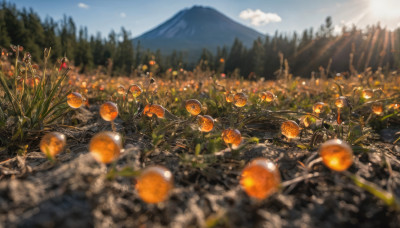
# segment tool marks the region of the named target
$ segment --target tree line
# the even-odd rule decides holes
[[[271,79],[275,78],[283,69],[289,70],[293,75],[307,77],[314,72],[322,72],[329,74],[346,71],[358,72],[363,71],[369,67],[376,69],[380,67],[389,70],[400,68],[400,28],[393,30],[382,28],[379,24],[360,29],[355,26],[342,28],[340,33],[335,33],[330,16],[315,32],[312,28],[304,30],[300,36],[295,32],[291,34],[276,33],[272,36],[256,39],[251,47],[245,47],[241,41],[236,39],[230,47],[220,47],[216,50],[203,49],[197,63],[190,63],[185,61],[185,53],[176,51],[168,55],[164,55],[159,51],[142,50],[140,43],[134,45],[128,31],[122,27],[120,32],[111,31],[105,39],[99,32],[95,35],[89,35],[86,27],[78,27],[71,17],[64,16],[62,20],[56,21],[49,17],[42,20],[37,13],[30,9],[18,10],[14,4],[3,1],[0,10],[0,47],[8,47],[12,44],[21,45],[31,54],[33,61],[41,64],[44,47],[52,47],[51,59],[55,62],[59,58],[65,56],[83,72],[90,72],[99,68],[112,75],[131,75],[134,70],[150,63],[157,63],[157,71],[164,71],[168,69],[192,68],[197,65],[204,69],[227,74],[235,73],[247,77],[256,76]]]

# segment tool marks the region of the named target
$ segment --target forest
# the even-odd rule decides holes
[[[213,71],[229,75],[236,74],[246,78],[261,77],[268,79],[274,79],[284,68],[296,76],[309,77],[314,74],[327,76],[346,71],[361,72],[369,68],[376,70],[380,67],[385,70],[391,70],[400,68],[400,27],[393,31],[376,24],[363,29],[355,26],[341,28],[341,32],[335,34],[332,18],[328,16],[324,23],[315,32],[312,28],[304,30],[301,35],[294,32],[290,34],[277,32],[273,35],[267,35],[265,39],[260,38],[255,40],[252,47],[245,47],[240,40],[235,40],[231,47],[220,47],[216,50],[203,49],[202,53],[197,62],[187,62],[184,51],[176,51],[166,55],[158,51],[143,50],[139,44],[134,45],[129,31],[122,27],[119,32],[111,31],[105,38],[102,34],[90,35],[86,27],[77,27],[76,22],[72,18],[65,15],[61,21],[56,21],[49,17],[41,19],[38,14],[31,9],[17,9],[13,3],[2,2],[0,12],[0,47],[9,48],[11,44],[21,45],[30,52],[34,62],[41,62],[40,58],[44,48],[52,47],[52,61],[56,61],[57,57],[64,56],[68,58],[73,65],[79,67],[81,73],[88,73],[99,70],[114,76],[121,75],[132,75],[136,69],[151,63],[156,63],[156,72],[163,72],[169,69],[192,69],[196,66]]]

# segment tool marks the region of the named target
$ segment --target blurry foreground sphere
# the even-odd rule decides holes
[[[118,133],[114,132],[105,131],[103,132],[98,133],[94,136],[93,136],[90,142],[89,147],[89,151],[97,162],[106,164],[110,163],[118,158],[121,152],[122,146],[122,141],[121,137]]]
[[[53,158],[58,154],[63,151],[66,145],[66,137],[64,134],[57,132],[50,132],[43,136],[43,137],[40,142],[40,150],[46,155],[52,158]]]
[[[166,200],[170,192],[173,188],[173,177],[171,172],[167,169],[163,167],[159,166],[151,166],[153,167],[148,167],[143,170],[140,175],[137,179],[136,189],[140,197],[144,202],[149,203],[158,203]]]
[[[266,198],[272,194],[278,191],[281,180],[280,174],[278,169],[276,165],[272,162],[266,159],[262,158],[256,158],[246,165],[242,172],[240,180],[240,184],[246,193],[250,196],[261,200]]]
[[[329,168],[335,171],[342,171],[346,170],[352,165],[353,161],[353,153],[351,147],[345,142],[339,139],[332,139],[322,144],[319,150],[319,153],[321,157],[324,164]]]

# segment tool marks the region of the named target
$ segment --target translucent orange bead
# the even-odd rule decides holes
[[[173,177],[171,172],[167,169],[163,167],[159,166],[154,166],[145,168],[137,179],[136,189],[140,198],[147,203],[158,203],[163,201],[167,199],[171,190],[173,189]]]
[[[339,108],[342,108],[347,106],[348,105],[347,100],[347,98],[343,96],[338,97],[335,101],[335,105]]]
[[[149,105],[150,104],[146,105],[144,109],[143,114],[147,115],[149,117],[153,117],[151,116],[155,115],[159,118],[164,118],[165,114],[165,109],[160,105],[155,104]]]
[[[229,129],[225,129],[222,133],[222,137],[225,143],[235,145],[233,146],[237,146],[241,143],[242,139],[241,134],[239,130],[235,129],[227,128]]]
[[[214,121],[212,117],[208,115],[201,116],[203,115],[198,115],[197,118],[198,123],[199,127],[199,130],[203,132],[209,132],[213,129],[214,125]]]
[[[275,97],[275,96],[272,92],[266,91],[268,92],[262,92],[260,97],[262,101],[270,102],[274,101]]]
[[[105,102],[105,103],[101,105],[100,110],[100,114],[102,118],[106,121],[113,121],[118,115],[118,108],[116,104],[112,102]]]
[[[369,89],[364,89],[362,92],[362,97],[366,99],[369,99],[373,97],[374,95],[373,90]]]
[[[247,101],[247,96],[243,93],[237,93],[234,97],[234,105],[238,107],[242,107],[246,105]]]
[[[281,126],[281,133],[289,139],[295,138],[299,135],[300,131],[300,129],[297,123],[291,120],[289,120],[284,122],[283,122]]]
[[[135,98],[139,96],[142,92],[142,90],[140,86],[135,84],[134,84],[130,86],[129,90]]]
[[[125,93],[125,89],[121,84],[117,89],[117,93],[120,95],[124,95]]]
[[[274,163],[266,159],[262,158],[256,158],[246,165],[242,172],[240,180],[240,184],[246,193],[250,196],[261,200],[266,198],[278,191],[281,180],[280,174],[278,169]]]
[[[317,114],[321,114],[319,113],[323,112],[323,110],[325,106],[326,105],[322,102],[318,102],[314,104],[313,107],[313,112]]]
[[[379,115],[383,113],[383,106],[381,102],[376,102],[372,104],[371,108],[374,114]]]
[[[197,115],[201,112],[201,108],[202,106],[201,104],[198,100],[194,99],[190,99],[185,102],[185,107],[188,112],[193,115]]]
[[[353,153],[351,147],[345,142],[339,139],[332,139],[322,144],[319,150],[319,153],[321,157],[324,164],[329,168],[335,171],[342,171],[346,170],[352,165],[353,161]]]
[[[77,109],[77,108],[81,107],[84,101],[84,100],[81,94],[76,92],[73,92],[68,95],[67,96],[67,102],[70,107],[73,108]]]
[[[135,99],[132,93],[130,91],[127,95],[127,98],[128,102],[131,102],[135,100]]]
[[[40,142],[40,149],[43,153],[52,158],[53,158],[58,154],[63,151],[66,145],[66,138],[64,134],[57,132],[50,132],[43,136],[43,137]]]
[[[234,100],[234,94],[230,93],[227,93],[225,96],[226,101],[229,103],[233,102]]]
[[[394,103],[392,104],[391,104],[387,107],[390,109],[398,110],[400,106],[400,104]]]
[[[305,128],[307,128],[311,126],[313,122],[313,117],[309,115],[306,115],[301,118],[301,122],[302,122]]]
[[[114,132],[105,131],[97,134],[91,139],[89,146],[89,150],[92,155],[96,161],[107,164],[110,163],[119,157],[122,147],[122,141],[121,137],[118,133]]]

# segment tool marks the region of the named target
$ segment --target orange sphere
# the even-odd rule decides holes
[[[342,108],[347,106],[348,105],[347,98],[345,96],[341,96],[337,98],[335,102],[335,104],[338,108]]]
[[[107,164],[110,163],[119,157],[121,151],[122,145],[122,141],[121,137],[118,133],[106,131],[96,134],[91,140],[89,146],[89,150],[92,155],[96,161]]]
[[[226,92],[225,98],[228,103],[230,103],[234,101],[234,94],[228,92],[227,94]]]
[[[197,118],[198,123],[199,127],[199,130],[203,132],[209,132],[213,129],[214,125],[214,121],[212,117],[208,115],[201,116],[203,115],[198,115]]]
[[[304,126],[306,128],[310,127],[313,122],[313,117],[309,115],[306,115],[304,116],[300,119]]]
[[[64,134],[56,132],[50,132],[43,136],[43,137],[40,142],[40,150],[46,155],[52,158],[53,158],[58,154],[63,151],[66,145],[66,137]]]
[[[242,172],[240,180],[240,184],[246,193],[250,196],[261,200],[266,198],[272,194],[278,191],[281,180],[280,174],[278,169],[274,163],[266,159],[262,158],[256,158],[246,165]]]
[[[300,131],[299,127],[297,123],[291,120],[289,120],[284,122],[283,122],[281,126],[281,130],[282,134],[288,138],[289,139],[295,138],[299,135]]]
[[[143,114],[147,115],[149,117],[153,117],[151,116],[155,115],[159,118],[164,118],[165,114],[165,110],[161,105],[153,104],[151,105],[147,104],[144,109]]]
[[[136,189],[140,197],[144,202],[149,203],[158,203],[166,200],[170,192],[173,188],[173,177],[171,172],[167,169],[163,167],[159,166],[153,166],[145,168],[137,179]]]
[[[400,104],[396,103],[392,103],[394,104],[391,104],[387,107],[390,109],[394,109],[395,110],[399,109],[400,105]]]
[[[322,158],[323,163],[329,168],[335,171],[342,171],[346,170],[352,165],[353,161],[353,153],[351,147],[345,142],[339,139],[332,139],[322,144],[319,150],[319,153]]]
[[[383,106],[381,102],[376,102],[372,104],[371,108],[374,114],[379,115],[383,113]]]
[[[189,99],[191,100],[187,100],[185,103],[186,110],[191,114],[194,115],[198,115],[201,111],[202,106],[200,102],[198,100],[194,99]]]
[[[132,102],[136,99],[135,98],[131,92],[128,92],[127,97],[128,102]]]
[[[76,109],[82,106],[83,102],[83,98],[81,94],[76,92],[73,92],[68,95],[67,96],[67,102],[70,107]]]
[[[135,98],[139,96],[142,92],[142,90],[140,86],[135,84],[134,84],[130,86],[129,90]]]
[[[229,129],[225,129],[222,133],[222,137],[225,143],[230,144],[234,144],[232,145],[238,146],[240,144],[242,139],[240,131],[236,129],[232,129],[228,128]]]
[[[116,104],[112,102],[105,102],[105,103],[101,105],[100,110],[100,114],[102,118],[106,121],[113,121],[118,115],[118,108]]]
[[[267,91],[268,92],[262,92],[260,95],[260,97],[262,101],[271,102],[275,99],[275,95],[271,92]]]
[[[362,97],[366,99],[369,99],[373,97],[374,95],[373,91],[370,89],[364,89],[362,92]]]
[[[247,96],[243,93],[237,93],[234,97],[234,105],[238,107],[242,107],[246,105],[247,101]]]
[[[323,112],[323,110],[325,106],[326,105],[322,102],[318,102],[314,104],[313,107],[313,112],[317,114],[321,114],[319,113]]]
[[[121,84],[117,89],[117,93],[120,95],[124,95],[125,93],[125,89]]]

